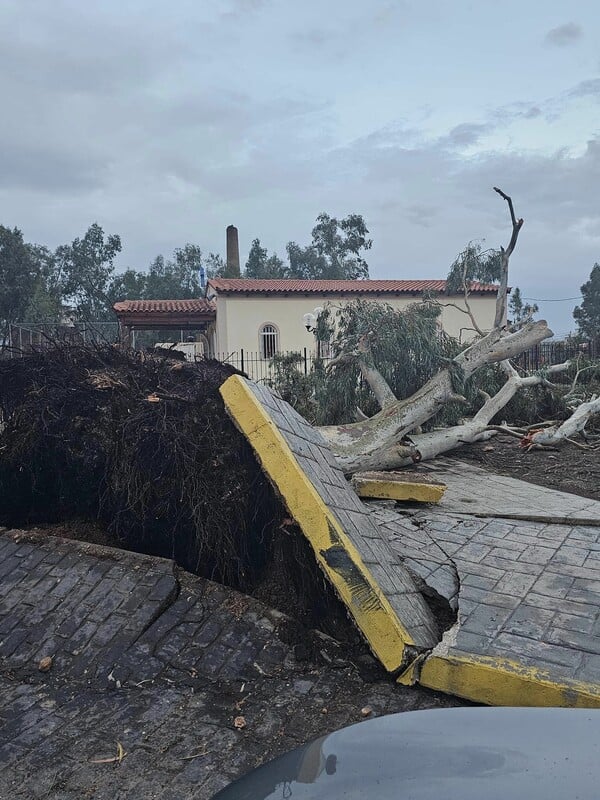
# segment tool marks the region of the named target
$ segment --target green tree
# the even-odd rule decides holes
[[[589,280],[581,286],[582,303],[574,309],[573,316],[577,323],[580,333],[590,338],[595,338],[600,336],[600,264],[595,263],[590,275]]]
[[[227,266],[224,259],[219,254],[211,253],[205,258],[205,275],[207,280],[212,278],[221,277],[226,277]]]
[[[98,320],[107,319],[112,316],[109,292],[114,268],[114,259],[121,250],[121,241],[119,235],[109,235],[105,237],[102,227],[94,222],[82,238],[76,238],[71,244],[59,246],[55,253],[57,277],[61,295],[68,304],[72,306],[79,317],[86,320]]]
[[[113,276],[107,293],[111,307],[115,302],[124,300],[147,299],[147,281],[148,273],[129,269]]]
[[[39,267],[32,247],[24,242],[23,235],[19,229],[0,226],[0,343],[8,341],[10,326],[24,317],[39,278]]]
[[[362,254],[372,246],[372,240],[366,238],[369,232],[362,216],[358,214],[351,214],[341,220],[322,212],[317,218],[316,224],[312,231],[312,241],[310,245],[303,247],[294,242],[288,242],[287,249],[289,261],[289,276],[304,279],[353,279],[369,278],[368,265]]]
[[[519,287],[516,287],[512,290],[509,302],[509,310],[512,316],[513,323],[520,323],[530,318],[540,310],[536,303],[531,304],[523,301]]]
[[[188,243],[180,248],[176,248],[169,259],[160,254],[153,260],[146,272],[130,269],[116,275],[112,278],[108,294],[111,306],[116,301],[128,299],[187,299],[201,297],[204,291],[200,281],[200,273],[203,268],[206,278],[221,276],[225,268],[224,260],[218,255],[210,253],[205,258],[199,245]]]
[[[35,323],[44,322],[60,322],[64,315],[64,308],[56,260],[54,255],[47,247],[34,244],[27,244],[36,265],[36,275],[35,282],[28,305],[23,314],[22,321]]]
[[[326,374],[324,384],[318,388],[318,402],[324,416],[319,424],[335,424],[352,422],[357,406],[369,417],[380,409],[371,390],[361,377],[364,367],[379,369],[397,398],[407,398],[415,392],[444,365],[459,349],[458,343],[440,330],[438,322],[441,311],[440,305],[431,302],[415,303],[400,311],[381,303],[358,300],[338,308],[332,320],[330,310],[326,309],[319,317],[317,325],[325,333],[332,331],[333,364]]]
[[[474,282],[492,283],[499,280],[501,271],[501,261],[500,252],[494,249],[484,250],[479,242],[470,242],[458,256],[452,264],[447,279],[447,291],[451,293],[464,292],[468,294]]]
[[[284,278],[286,275],[286,270],[283,261],[275,254],[268,256],[268,250],[262,247],[258,238],[253,240],[245,268],[244,277],[256,279],[271,279]]]
[[[200,269],[202,265],[202,261],[200,249],[190,244],[185,247],[175,251],[173,259],[166,259],[161,255],[157,256],[152,263],[146,276],[146,286],[142,296],[146,299],[187,299],[201,296],[202,292],[200,284]]]

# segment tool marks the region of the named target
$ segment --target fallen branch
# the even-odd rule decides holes
[[[579,405],[568,419],[562,423],[542,430],[535,431],[528,437],[532,444],[561,446],[565,441],[572,439],[578,433],[582,432],[590,418],[595,415],[600,413],[600,396],[592,399]]]

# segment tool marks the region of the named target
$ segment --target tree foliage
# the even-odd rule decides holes
[[[362,216],[358,214],[351,214],[341,220],[322,212],[317,218],[316,224],[312,231],[312,243],[304,247],[290,241],[286,247],[289,261],[288,276],[301,279],[353,279],[369,278],[368,265],[362,254],[371,248],[373,241],[367,238],[369,232]]]
[[[575,320],[581,333],[590,338],[595,338],[600,336],[600,264],[595,263],[590,275],[589,280],[581,286],[582,301],[581,305],[575,308],[573,314]]]
[[[469,292],[474,282],[492,283],[499,280],[501,271],[501,259],[499,251],[491,249],[484,250],[480,242],[470,242],[466,247],[457,257],[452,264],[447,279],[447,292],[452,293],[460,293]]]
[[[16,321],[24,316],[37,285],[39,278],[39,265],[36,259],[34,249],[24,241],[22,232],[16,228],[10,229],[0,225],[0,336],[3,340],[7,338],[9,326]]]
[[[373,394],[366,383],[362,380],[358,354],[359,343],[367,339],[369,346],[368,361],[381,372],[398,399],[412,395],[460,349],[458,343],[442,331],[438,324],[441,308],[433,303],[415,303],[400,311],[388,305],[364,300],[358,300],[338,308],[333,314],[327,308],[321,316],[319,324],[329,326],[332,333],[331,342],[336,365],[330,369],[324,386],[320,388],[320,405],[327,410],[327,424],[345,423],[353,420],[357,406],[369,417],[379,410]]]
[[[531,304],[523,301],[519,287],[516,287],[512,290],[509,302],[509,309],[513,323],[521,323],[530,318],[539,311],[538,305],[534,303]]]
[[[244,277],[255,279],[274,279],[286,277],[286,268],[283,261],[274,253],[269,257],[267,249],[262,247],[259,239],[255,238],[252,243],[249,253],[245,268]]]
[[[109,291],[114,270],[114,259],[121,250],[121,241],[118,235],[105,235],[101,226],[94,222],[89,228],[83,238],[75,238],[71,244],[59,246],[54,254],[57,282],[62,296],[75,311],[79,318],[89,320],[104,320],[110,313]]]

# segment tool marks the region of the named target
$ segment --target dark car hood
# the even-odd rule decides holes
[[[357,724],[318,739],[255,770],[217,794],[213,800],[361,800],[509,800],[524,798],[528,800],[598,800],[600,796],[600,710],[537,708],[465,708],[410,712],[385,716]]]

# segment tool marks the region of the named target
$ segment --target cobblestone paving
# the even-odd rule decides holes
[[[594,500],[532,484],[505,476],[492,473],[463,461],[440,458],[419,466],[417,470],[447,485],[447,489],[440,503],[441,510],[451,513],[521,519],[575,524],[600,525],[600,501]]]
[[[426,585],[447,600],[452,610],[457,612],[460,581],[457,566],[449,555],[437,540],[435,527],[430,530],[428,526],[421,526],[398,511],[399,508],[394,501],[369,501],[366,506],[371,511],[381,533],[386,536],[392,547],[402,558],[406,566],[424,581]],[[402,544],[401,548],[397,547],[400,540]]]
[[[363,562],[375,579],[404,627],[410,632],[416,646],[420,648],[431,648],[439,641],[440,631],[436,619],[424,600],[414,579],[401,560],[380,534],[377,526],[346,479],[323,436],[280,397],[266,387],[246,380],[245,385],[250,389],[266,411],[287,443],[299,465],[360,554]]]
[[[453,564],[458,576],[458,635],[450,652],[512,658],[525,665],[543,668],[558,679],[600,683],[600,527],[470,517],[448,513],[439,508],[404,513],[372,504],[374,514],[385,522],[380,529],[386,532],[398,553],[452,603],[456,603],[456,587],[448,577]],[[440,550],[447,560],[440,560]]]
[[[83,798],[206,799],[225,784],[265,760],[321,734],[362,719],[361,709],[368,704],[375,714],[460,704],[456,700],[416,688],[401,687],[382,679],[367,682],[345,652],[328,637],[298,628],[291,620],[248,597],[174,569],[169,561],[29,533],[5,531],[0,536],[0,798],[75,800]],[[38,661],[46,655],[55,659],[49,672],[38,671]],[[119,741],[126,754],[121,763],[114,761]],[[373,668],[373,661],[364,654],[357,664]],[[243,716],[246,726],[237,730],[233,720]]]

